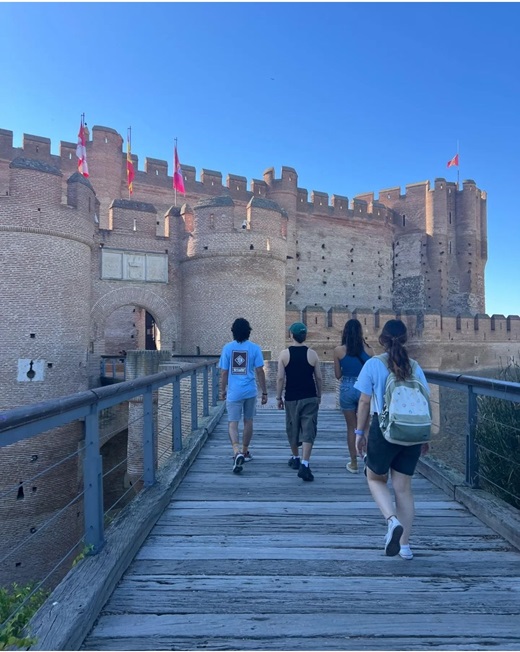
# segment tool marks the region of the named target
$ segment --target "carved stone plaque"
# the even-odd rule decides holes
[[[102,252],[102,270],[101,277],[105,279],[122,279],[123,275],[123,253],[116,251],[108,251],[104,249]]]
[[[146,259],[146,280],[154,282],[168,282],[168,270],[167,257],[163,254],[147,254]]]
[[[145,254],[131,254],[126,252],[123,254],[124,266],[124,274],[123,278],[126,280],[139,281],[143,281],[146,279],[145,272]]]
[[[103,248],[101,258],[101,278],[141,282],[168,283],[168,256],[165,254],[143,253],[113,250]]]

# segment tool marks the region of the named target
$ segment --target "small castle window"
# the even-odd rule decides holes
[[[402,226],[404,227],[406,223],[406,218],[404,214],[402,216]]]
[[[451,225],[452,221],[452,214],[450,210],[449,215],[449,222]]]
[[[69,153],[69,160],[73,159],[72,158],[72,153]]]
[[[155,173],[157,177],[159,174],[159,172],[156,168]]]
[[[106,136],[104,139],[105,144],[109,143],[108,142],[108,138]]]

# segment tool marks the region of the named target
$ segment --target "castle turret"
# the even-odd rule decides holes
[[[92,132],[92,141],[87,144],[87,158],[89,167],[90,179],[100,203],[99,227],[103,229],[110,228],[108,222],[108,209],[112,200],[125,196],[124,179],[124,163],[125,159],[122,150],[123,139],[117,131],[106,127],[94,126]],[[137,164],[133,163],[136,171]]]
[[[463,189],[459,196],[457,204],[456,231],[456,252],[459,274],[459,304],[462,310],[467,310],[470,314],[483,313],[485,308],[484,295],[484,270],[487,257],[487,251],[483,257],[481,212],[482,194],[473,180],[464,180]]]
[[[58,169],[40,160],[17,158],[11,162],[9,195],[0,202],[0,263],[3,281],[0,285],[0,302],[4,316],[10,316],[12,327],[3,329],[0,365],[0,410],[35,403],[87,389],[87,370],[88,330],[91,295],[91,252],[94,228],[95,193],[87,180],[77,175],[68,180],[69,204],[62,204],[62,174]],[[37,579],[36,571],[45,574],[55,562],[41,554],[38,528],[77,495],[79,481],[77,463],[73,458],[84,435],[79,422],[52,430],[52,437],[44,434],[10,446],[6,451],[9,463],[1,466],[0,491],[19,485],[18,494],[7,492],[0,513],[3,530],[0,556],[34,531],[35,535],[23,549],[23,558],[16,555],[11,559],[9,568],[1,567],[0,572],[21,582]],[[59,557],[79,540],[83,524],[81,503],[64,511],[51,530],[46,530],[46,549],[55,549]],[[69,454],[72,458],[36,480],[30,480]],[[66,531],[59,528],[59,522],[67,523]]]
[[[249,320],[253,329],[252,337],[264,350],[276,355],[284,344],[284,324],[280,317],[285,311],[285,278],[286,242],[282,235],[287,221],[286,215],[276,203],[259,197],[252,197],[244,214],[236,214],[233,200],[227,195],[201,201],[194,207],[193,230],[188,239],[186,257],[181,262],[183,297],[183,353],[217,354],[225,342],[229,340],[231,324],[236,317],[242,316]]]

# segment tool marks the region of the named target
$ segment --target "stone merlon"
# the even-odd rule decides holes
[[[13,160],[10,164],[9,168],[26,169],[36,171],[43,172],[57,176],[61,177],[63,176],[60,170],[55,167],[44,162],[39,160],[20,157]]]
[[[202,200],[194,206],[197,209],[209,207],[216,207],[233,206],[235,205],[231,197],[224,195],[214,197]]]
[[[116,199],[110,204],[109,208],[120,208],[130,210],[153,213],[158,213],[154,205],[150,203],[121,199]]]

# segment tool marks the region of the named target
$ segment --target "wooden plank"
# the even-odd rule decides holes
[[[458,637],[454,635],[448,636],[421,636],[413,637],[406,635],[395,637],[372,636],[358,637],[345,634],[341,636],[309,637],[274,638],[244,637],[237,631],[233,637],[220,637],[215,634],[209,636],[205,635],[175,636],[174,644],[171,637],[155,636],[151,639],[147,637],[143,638],[119,637],[115,639],[95,638],[89,639],[89,650],[123,650],[127,651],[142,650],[196,650],[200,649],[213,650],[275,651],[286,650],[332,651],[359,650],[378,651],[399,650],[480,651],[491,648],[496,643],[499,650],[519,652],[520,644],[518,637],[506,638],[493,638],[465,635]]]
[[[388,613],[387,602],[382,601],[377,619],[360,618],[361,613],[324,613],[316,612],[309,618],[287,618],[286,614],[234,614],[232,618],[227,614],[201,613],[152,615],[144,614],[120,614],[116,616],[101,615],[96,627],[96,639],[112,639],[120,636],[145,638],[149,636],[151,645],[155,636],[170,636],[173,642],[177,636],[191,636],[197,631],[197,637],[219,636],[230,637],[240,632],[243,638],[272,637],[285,642],[280,649],[291,648],[290,637],[311,637],[344,636],[347,631],[350,637],[374,636],[374,628],[385,633],[387,637],[397,637],[406,632],[407,637],[438,636],[452,636],[455,631],[460,638],[466,635],[487,637],[491,631],[494,637],[520,641],[518,614],[509,615],[485,614],[465,614],[463,619],[457,613],[427,614]]]
[[[483,554],[479,560],[475,560],[473,554],[462,551],[431,551],[414,550],[414,561],[408,562],[399,558],[385,557],[382,550],[366,556],[361,560],[340,560],[336,559],[321,561],[318,568],[317,559],[286,559],[276,564],[271,560],[255,559],[254,552],[244,551],[242,559],[175,560],[135,560],[127,571],[128,575],[145,573],[171,575],[185,575],[187,567],[195,575],[243,575],[312,576],[318,575],[348,578],[352,576],[366,577],[368,564],[371,574],[383,577],[398,577],[403,581],[410,577],[429,575],[443,580],[447,577],[474,578],[504,577],[518,575],[519,563],[518,557],[512,557],[508,560],[503,560],[502,554],[497,554],[492,561]]]

